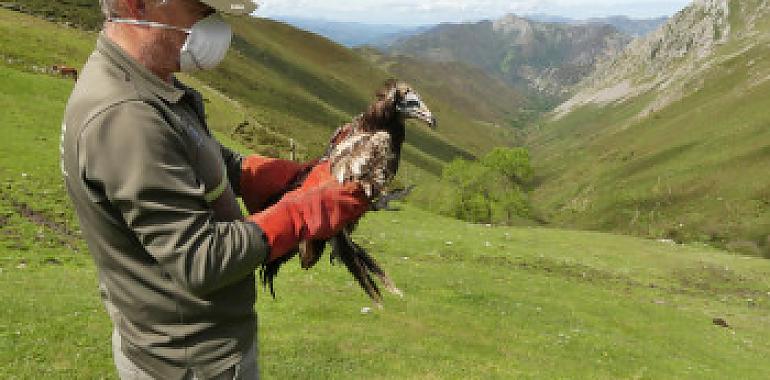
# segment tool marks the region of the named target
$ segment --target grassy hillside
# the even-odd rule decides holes
[[[46,19],[50,21],[65,23],[89,30],[95,30],[99,29],[104,18],[98,10],[98,0],[61,0],[57,1],[43,0],[13,0],[0,3],[3,7],[20,11],[38,16]]]
[[[265,19],[230,19],[236,30],[234,49],[220,69],[195,75],[200,79],[228,96],[237,100],[244,106],[255,110],[255,122],[279,134],[292,137],[307,148],[308,155],[318,155],[324,150],[327,138],[336,127],[351,120],[352,116],[362,112],[389,75],[351,51],[314,34],[300,31],[288,25]],[[443,160],[471,154],[471,148],[460,140],[450,141],[423,128],[410,128],[409,143],[433,157]],[[444,134],[472,128],[483,137],[490,133],[482,127],[477,128],[468,119],[449,118],[439,133]],[[478,151],[492,147],[489,143]],[[441,103],[430,105],[436,109]]]
[[[441,62],[401,55],[391,55],[370,47],[356,48],[356,51],[384,70],[413,83],[418,88],[423,89],[431,94],[440,94],[440,100],[451,106],[453,112],[480,123],[494,123],[506,127],[520,128],[536,117],[533,102],[517,91],[502,79],[491,75],[481,69],[458,62]],[[486,136],[470,136],[466,135],[464,139],[484,138]],[[500,132],[510,132],[509,128],[503,128]],[[452,139],[462,139],[459,135]],[[433,98],[427,100],[432,103]]]
[[[212,128],[222,135],[260,153],[272,156],[288,157],[292,138],[297,143],[300,160],[316,157],[323,152],[329,135],[340,125],[364,110],[384,81],[392,76],[349,50],[314,34],[301,31],[282,23],[263,19],[231,19],[236,32],[233,47],[221,67],[215,71],[179,76],[203,91],[207,99],[209,118]],[[406,184],[419,184],[413,199],[420,203],[430,199],[443,166],[456,157],[470,158],[485,153],[495,146],[513,144],[513,135],[510,130],[486,122],[455,109],[454,99],[447,99],[433,86],[417,89],[428,99],[441,124],[439,131],[434,132],[415,124],[409,128],[400,181]],[[0,8],[0,56],[5,64],[30,72],[44,72],[57,63],[80,68],[93,48],[97,32],[86,32]],[[65,17],[74,9],[86,9],[77,3],[64,2],[53,7],[57,16]],[[32,1],[28,6],[41,12],[49,8]],[[98,12],[96,5],[91,4],[91,12]],[[483,105],[486,99],[476,99],[477,104]]]
[[[302,31],[282,23],[264,19],[244,18],[231,20],[236,34],[231,52],[220,69],[196,75],[203,82],[236,102],[243,112],[238,112],[243,118],[230,125],[218,125],[223,132],[233,135],[237,139],[248,138],[247,144],[264,153],[274,155],[286,155],[291,137],[298,143],[301,157],[315,156],[323,152],[327,137],[336,127],[363,111],[381,85],[393,75],[374,66],[349,50],[315,34]],[[412,128],[407,142],[412,145],[405,158],[423,171],[435,176],[437,164],[426,164],[425,158],[414,152],[415,147],[431,159],[445,162],[455,157],[469,157],[482,154],[496,146],[510,143],[511,138],[493,126],[456,111],[451,99],[444,99],[443,94],[427,88],[423,93],[431,98],[431,106],[441,119],[443,128],[436,134],[419,128]],[[78,0],[55,2],[32,0],[22,0],[7,3],[7,7],[17,9],[55,21],[60,21],[88,29],[99,29],[102,18],[97,2]],[[81,54],[73,54],[69,60],[72,66],[80,66],[86,57]],[[470,99],[470,109],[477,105],[484,107],[485,99]],[[11,29],[6,38],[11,40],[21,36]],[[249,125],[236,132],[235,126],[247,121]],[[63,46],[80,43],[74,40],[71,44],[63,37]],[[41,36],[35,36],[34,41],[41,41]]]
[[[363,315],[360,308],[371,305],[343,269],[321,262],[318,269],[307,273],[292,265],[278,277],[276,301],[260,293],[260,361],[265,379],[308,378],[358,379],[513,378],[593,378],[764,379],[770,368],[765,358],[770,354],[770,293],[770,261],[734,256],[704,246],[680,246],[606,234],[531,228],[489,228],[441,218],[404,205],[402,211],[367,215],[355,238],[378,256],[407,295],[403,300],[387,297],[385,310]],[[0,378],[115,378],[110,349],[110,323],[98,300],[97,275],[84,246],[63,189],[58,166],[58,140],[63,98],[71,91],[72,81],[0,66],[0,102],[7,108],[0,116],[3,138],[0,147],[0,275]],[[714,326],[714,318],[722,318],[731,328]]]
[[[770,20],[766,9],[753,2],[731,1],[731,36],[728,42],[716,48],[708,64],[680,84],[684,90],[684,96],[650,112],[645,110],[660,103],[661,96],[656,90],[626,101],[600,105],[583,105],[557,121],[546,123],[532,133],[531,143],[539,169],[541,184],[535,195],[536,201],[554,222],[569,226],[625,232],[680,241],[700,241],[751,254],[770,256],[770,181],[766,174],[770,168],[770,70],[768,39]],[[750,28],[746,28],[747,14],[752,15]]]

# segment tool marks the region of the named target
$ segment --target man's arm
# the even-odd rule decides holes
[[[236,196],[241,196],[241,188],[242,164],[244,157],[238,153],[220,144],[221,150],[230,183],[233,190]]]
[[[146,250],[179,284],[197,295],[205,295],[240,281],[252,273],[267,257],[269,250],[263,231],[256,224],[244,221],[215,223],[213,212],[204,198],[205,189],[196,177],[183,139],[151,105],[138,101],[116,105],[92,121],[80,139],[81,164],[86,181],[101,189],[112,206],[120,212],[126,224]]]

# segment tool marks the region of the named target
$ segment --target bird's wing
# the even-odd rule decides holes
[[[392,179],[395,174],[391,172],[389,163],[395,159],[392,146],[391,136],[386,132],[367,133],[359,132],[349,136],[338,144],[330,154],[332,176],[340,182],[351,181],[356,181],[362,184],[367,195],[371,199],[377,198],[383,189]]]
[[[353,134],[355,130],[355,123],[349,123],[340,127],[335,131],[330,140],[327,146],[327,150],[324,155],[324,157],[328,158],[336,147],[342,142]]]

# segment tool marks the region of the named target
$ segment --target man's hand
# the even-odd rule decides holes
[[[253,215],[247,219],[262,227],[271,248],[269,261],[274,260],[284,255],[297,246],[300,241],[309,240],[326,240],[338,233],[346,226],[358,220],[369,207],[369,203],[359,183],[350,182],[343,185],[330,181],[318,187],[300,190],[287,194],[280,202],[261,213]]]
[[[298,175],[315,165],[315,162],[305,163],[298,163],[291,161],[269,158],[256,155],[252,155],[244,158],[241,167],[240,191],[243,201],[250,213],[255,213],[264,209],[267,201],[286,192]]]

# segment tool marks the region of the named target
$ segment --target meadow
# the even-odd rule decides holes
[[[260,363],[265,379],[477,379],[725,379],[764,379],[770,371],[770,322],[770,262],[695,244],[686,245],[609,234],[534,227],[495,227],[471,224],[430,214],[410,203],[397,205],[401,210],[369,214],[362,222],[355,238],[378,257],[407,295],[402,299],[386,295],[385,310],[362,311],[371,304],[343,268],[323,263],[308,273],[291,264],[277,279],[275,300],[260,288],[257,309],[259,313]],[[46,61],[79,65],[91,50],[96,35],[0,10],[0,109],[0,315],[0,379],[74,379],[115,378],[110,349],[111,325],[98,299],[97,274],[64,190],[58,163],[60,122],[73,81],[40,72]],[[273,98],[248,99],[218,90],[216,80],[204,76],[183,78],[204,92],[212,129],[223,142],[245,153],[274,147],[283,154],[292,123],[300,124],[304,118],[318,118],[318,124],[307,126],[307,132],[318,132],[360,104],[335,98],[336,81],[318,83],[316,96],[282,82],[286,91]],[[402,177],[417,183],[441,170],[446,144],[441,137],[427,136],[418,145],[436,144],[423,150],[410,145]],[[297,117],[272,111],[267,102],[289,99],[316,99],[329,96],[335,107],[323,115],[301,114]],[[245,142],[232,128],[247,119],[260,139]],[[47,49],[29,49],[17,43],[21,39]],[[268,47],[284,55],[289,42]],[[428,185],[422,196],[441,201]],[[299,62],[299,72],[319,70]],[[301,153],[312,153],[311,141]]]
[[[265,379],[333,378],[337,379],[376,378],[452,379],[457,378],[624,378],[763,379],[770,370],[770,327],[767,317],[770,306],[770,264],[766,260],[739,256],[702,246],[686,246],[607,234],[539,228],[495,228],[442,218],[405,204],[400,211],[375,213],[365,218],[355,238],[372,250],[407,294],[404,299],[387,296],[384,309],[362,314],[362,308],[372,306],[343,269],[323,263],[308,273],[291,264],[277,279],[277,300],[260,289],[258,304],[261,367]],[[71,81],[2,66],[0,100],[7,112],[0,114],[3,138],[0,159],[0,321],[0,378],[113,378],[109,339],[111,327],[98,298],[95,270],[62,187],[58,164],[59,123]],[[715,325],[715,319],[726,321],[727,328]]]

